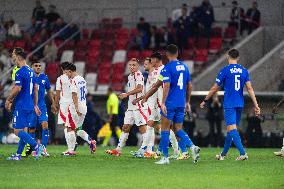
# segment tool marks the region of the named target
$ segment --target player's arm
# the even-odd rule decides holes
[[[147,101],[149,97],[150,97],[154,94],[156,93],[160,86],[161,87],[163,84],[162,80],[158,80],[151,88],[146,94],[145,93],[144,99]]]
[[[167,99],[170,88],[170,82],[166,82],[164,83],[163,92],[162,101],[161,108],[162,112],[166,115],[167,115],[167,110],[165,105],[166,99]]]
[[[57,110],[59,106],[60,97],[61,89],[62,91],[60,83],[60,78],[58,78],[56,82],[56,90],[54,99],[54,103],[52,105],[52,111],[55,115],[57,112]]]
[[[252,99],[254,106],[255,113],[257,116],[260,115],[260,109],[258,105],[257,99],[256,99],[254,91],[250,81],[247,81],[245,84],[248,92],[250,96],[251,100]]]
[[[12,105],[13,101],[17,95],[18,95],[21,90],[22,87],[20,86],[15,85],[12,89],[12,90],[6,100],[5,104],[5,108],[6,108],[8,112],[11,112],[12,108]]]
[[[51,89],[47,91],[47,95],[50,100],[53,106],[54,103],[55,105],[54,94],[53,96],[53,91]]]
[[[72,92],[72,98],[76,111],[79,116],[81,116],[82,115],[79,110],[78,101],[78,97],[76,92]]]
[[[284,101],[284,96],[273,108],[272,112],[273,114],[277,114],[277,110],[280,105],[281,107],[281,105]]]
[[[37,115],[39,116],[41,113],[38,107],[38,91],[39,87],[38,84],[34,84],[34,109]]]
[[[133,88],[133,90],[126,93],[121,93],[119,96],[120,99],[123,99],[129,97],[130,95],[134,95],[138,93],[141,93],[143,90],[143,85],[139,84],[138,84],[134,90]]]
[[[200,108],[204,108],[206,104],[207,102],[208,104],[208,102],[219,90],[219,86],[216,82],[211,88],[208,94],[200,105]]]
[[[186,93],[186,111],[188,112],[192,111],[190,109],[190,101],[192,90],[192,82],[191,81],[187,83],[187,86],[186,90],[187,88]]]

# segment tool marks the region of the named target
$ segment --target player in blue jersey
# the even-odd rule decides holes
[[[161,107],[161,139],[160,144],[162,149],[163,155],[160,161],[156,162],[156,164],[169,164],[168,152],[170,127],[173,125],[173,129],[184,145],[190,147],[192,153],[194,164],[199,160],[199,156],[200,148],[194,145],[187,134],[182,130],[182,125],[184,118],[185,111],[190,111],[190,99],[192,87],[190,75],[188,68],[183,62],[177,60],[178,54],[178,49],[176,45],[171,44],[167,46],[166,55],[169,61],[162,70],[160,75],[159,80],[145,96],[141,103],[144,103],[152,94],[156,90],[163,84],[163,97]]]
[[[34,138],[35,138],[35,131],[37,126],[41,125],[42,129],[42,135],[41,140],[42,138],[42,144],[44,147],[44,149],[42,153],[43,156],[49,156],[46,149],[49,137],[48,124],[48,116],[47,109],[45,101],[45,94],[47,91],[47,94],[53,106],[54,102],[53,93],[51,89],[50,83],[48,77],[43,73],[41,73],[42,69],[41,68],[41,64],[38,62],[32,62],[31,66],[36,75],[36,81],[38,85],[39,89],[38,90],[38,106],[41,112],[41,116],[37,116],[34,112],[33,119],[31,125],[28,130],[30,135]]]
[[[18,146],[17,152],[6,160],[21,160],[21,154],[23,150],[26,143],[28,143],[35,151],[36,158],[39,157],[43,149],[43,145],[37,143],[25,130],[31,125],[31,121],[34,110],[38,116],[40,115],[40,111],[37,105],[38,103],[38,87],[36,83],[35,73],[33,71],[26,63],[25,59],[26,55],[22,48],[14,48],[12,55],[12,59],[20,69],[17,72],[15,78],[15,85],[12,90],[6,101],[5,106],[8,111],[11,111],[13,101],[15,101],[15,107],[13,117],[13,124],[14,132],[20,139]]]
[[[219,155],[215,155],[217,160],[224,160],[233,141],[240,153],[236,160],[247,160],[248,157],[242,144],[241,139],[237,130],[237,126],[239,126],[241,118],[241,114],[244,106],[244,102],[243,89],[245,85],[248,92],[253,102],[254,106],[254,110],[256,115],[260,115],[260,109],[258,105],[250,79],[248,71],[242,66],[238,64],[239,58],[239,52],[235,49],[230,49],[227,54],[227,58],[229,65],[225,66],[219,73],[216,79],[216,82],[210,90],[208,94],[200,105],[201,108],[204,108],[209,99],[221,88],[224,87],[224,112],[225,120],[227,127],[227,135],[225,141],[223,152]]]

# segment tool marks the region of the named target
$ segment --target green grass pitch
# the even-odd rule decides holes
[[[217,148],[203,148],[201,152],[201,161],[197,164],[193,164],[192,159],[181,161],[172,160],[170,165],[163,166],[153,164],[157,160],[151,159],[138,159],[131,157],[129,151],[137,149],[133,147],[126,147],[121,157],[113,157],[104,153],[105,148],[99,148],[94,156],[90,154],[87,146],[79,146],[77,157],[64,157],[59,154],[65,150],[66,146],[49,146],[48,150],[52,157],[41,159],[37,161],[30,157],[21,161],[7,161],[6,157],[17,150],[15,145],[0,145],[0,188],[26,188],[30,189],[37,188],[41,189],[46,188],[80,188],[84,189],[89,188],[129,188],[133,189],[140,188],[146,189],[167,188],[188,188],[192,189],[197,188],[223,189],[228,188],[246,189],[251,188],[262,189],[260,188],[279,189],[284,188],[284,158],[278,157],[274,157],[273,152],[277,149],[247,149],[249,160],[240,162],[234,160],[238,154],[235,149],[231,149],[228,158],[224,161],[215,161],[214,156],[222,150]]]

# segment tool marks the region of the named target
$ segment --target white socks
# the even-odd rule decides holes
[[[147,136],[147,152],[151,153],[154,145],[155,139],[155,131],[153,127],[147,126],[147,132],[146,130]]]
[[[143,134],[142,135],[142,144],[140,148],[140,150],[146,151],[148,143],[148,135],[147,131]]]
[[[83,130],[79,130],[79,132],[78,130],[76,134],[81,137],[81,138],[87,142],[88,142],[89,145],[91,142],[91,141],[88,134]]]
[[[283,140],[283,144],[282,149],[284,152],[284,137]]]
[[[122,149],[125,145],[129,135],[129,133],[122,132],[121,136],[120,136],[118,145],[116,149],[116,150],[121,151]]]
[[[74,151],[76,142],[76,136],[74,131],[69,131],[71,132],[67,132],[65,138],[66,136],[67,147],[68,145],[68,151]]]
[[[177,140],[175,134],[171,129],[170,132],[170,136],[169,136],[172,147],[174,151],[174,153],[179,153],[178,141]]]

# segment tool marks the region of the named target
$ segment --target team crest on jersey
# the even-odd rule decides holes
[[[42,80],[42,84],[44,85],[45,84],[45,80]]]

